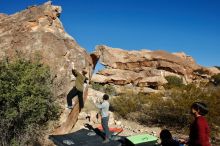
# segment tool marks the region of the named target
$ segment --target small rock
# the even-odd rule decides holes
[[[115,125],[120,126],[121,126],[122,122],[120,121],[115,120]]]
[[[84,112],[80,112],[78,118],[79,119],[87,119],[85,118],[89,115],[88,114]]]
[[[134,129],[133,131],[134,133],[138,133],[139,130],[138,129]]]
[[[156,132],[154,131],[151,132],[153,136],[156,136]]]
[[[142,133],[146,130],[143,129],[138,130]]]

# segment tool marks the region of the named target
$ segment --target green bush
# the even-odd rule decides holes
[[[170,89],[176,87],[181,87],[185,84],[183,84],[183,80],[181,78],[174,76],[166,76],[165,78],[168,82],[165,86],[166,89]]]
[[[152,94],[151,96],[147,96],[144,94],[135,94],[131,92],[128,92],[128,93],[120,95],[115,98],[111,99],[111,105],[113,110],[118,114],[124,118],[133,118],[129,116],[128,113],[133,113],[142,111],[143,107],[147,106],[145,105],[150,105],[157,102],[157,101],[161,95],[162,94]]]
[[[155,120],[157,120],[162,124],[164,124],[170,126],[174,126],[178,127],[185,128],[187,127],[191,119],[190,118],[190,107],[192,103],[196,101],[200,101],[207,102],[207,98],[209,97],[208,93],[197,87],[191,84],[192,85],[188,85],[181,88],[174,88],[168,91],[163,96],[168,98],[165,100],[161,100],[157,103],[152,105],[151,110],[156,111],[154,114]]]
[[[51,89],[51,81],[49,68],[36,61],[37,62],[33,62],[19,59],[17,61],[9,63],[10,62],[4,61],[0,62],[0,126],[0,145],[26,145],[30,142],[36,141],[41,131],[46,125],[48,121],[58,119],[58,107],[54,103],[52,94]]]
[[[126,117],[128,113],[137,111],[140,104],[139,103],[139,99],[136,95],[132,96],[128,96],[125,94],[126,95],[122,95],[119,97],[111,99],[111,105],[114,111],[121,116],[125,118],[126,118]]]
[[[104,86],[104,92],[109,95],[115,95],[116,94],[115,87],[114,89],[113,85],[107,84]]]
[[[105,86],[99,83],[93,82],[91,82],[91,85],[94,90],[102,91],[103,90],[103,86]]]
[[[219,84],[220,86],[220,74],[215,74],[217,75],[213,75],[212,78],[214,84],[218,86]]]
[[[95,89],[95,90],[103,92],[109,95],[115,95],[116,94],[115,87],[114,89],[113,85],[107,84],[102,84],[94,82],[91,83],[93,89]]]

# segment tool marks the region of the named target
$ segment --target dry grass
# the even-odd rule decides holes
[[[183,133],[188,133],[188,127],[192,120],[192,116],[190,114],[190,108],[192,103],[196,101],[200,101],[206,103],[209,108],[209,112],[207,116],[208,121],[211,128],[212,134],[212,138],[214,141],[217,137],[215,136],[220,133],[220,128],[219,130],[220,124],[220,87],[212,88],[214,87],[208,88],[199,88],[193,85],[188,85],[186,86],[182,86],[177,88],[173,88],[169,90],[162,94],[158,94],[142,95],[144,94],[135,95],[131,93],[127,93],[126,95],[122,95],[112,100],[111,103],[114,111],[124,118],[134,120],[132,121],[137,121],[147,126],[152,125],[159,125],[162,127],[167,127],[178,130],[181,128]]]

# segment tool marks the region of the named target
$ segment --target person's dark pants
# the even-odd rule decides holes
[[[101,122],[105,135],[105,138],[108,139],[110,138],[110,134],[108,125],[109,117],[110,116],[106,117],[102,117]]]
[[[83,97],[83,93],[80,91],[75,88],[77,87],[74,87],[67,95],[67,102],[68,106],[72,106],[72,99],[76,96],[78,96],[79,104],[80,109],[84,107]]]

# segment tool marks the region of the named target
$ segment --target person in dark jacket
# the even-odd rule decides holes
[[[204,103],[198,102],[196,102],[192,104],[191,109],[192,114],[194,115],[195,119],[191,125],[190,127],[190,131],[188,145],[191,146],[211,146],[210,141],[210,130],[207,122],[205,117],[204,116],[208,113],[208,109],[206,105]]]
[[[194,120],[190,126],[190,130],[189,139],[188,141],[184,141],[181,143],[188,144],[190,146],[211,146],[210,141],[210,130],[207,122],[205,117],[204,116],[208,113],[208,109],[206,105],[207,104],[205,104],[201,102],[194,102],[191,107],[191,112],[194,116],[195,119]]]
[[[84,84],[86,82],[87,78],[85,76],[87,72],[84,70],[83,69],[82,73],[79,73],[77,70],[73,69],[72,70],[72,74],[76,77],[75,84],[75,85],[72,90],[68,93],[67,98],[67,108],[72,109],[73,107],[72,101],[73,97],[78,96],[79,104],[81,110],[84,106],[83,96]]]
[[[173,138],[169,130],[165,129],[164,129],[160,132],[161,146],[179,146],[179,142],[173,139]]]

